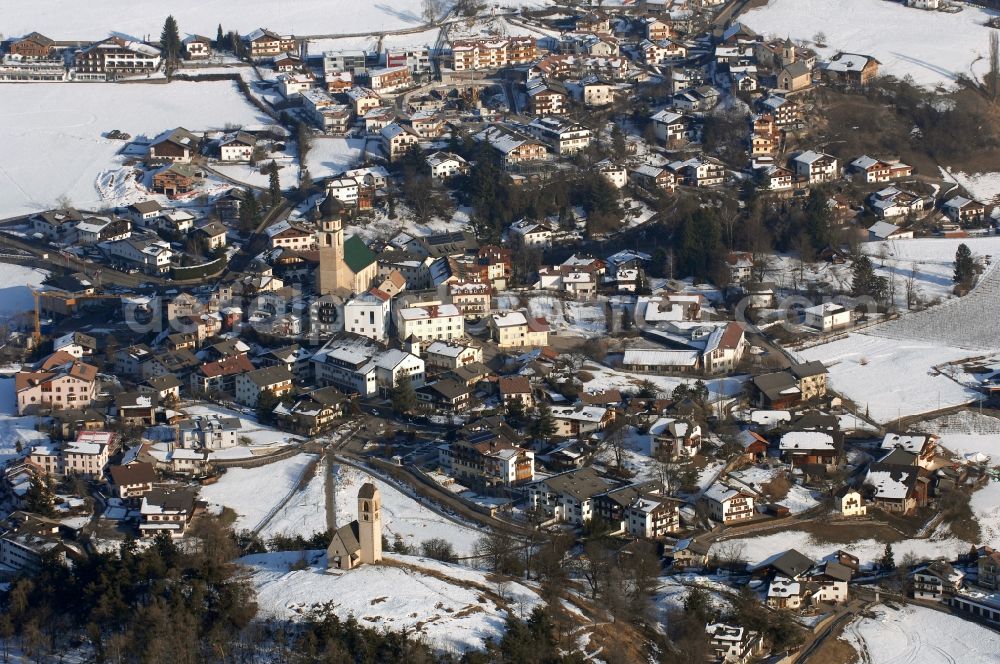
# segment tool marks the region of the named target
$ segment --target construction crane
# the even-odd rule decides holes
[[[41,299],[43,296],[62,300],[66,302],[67,308],[77,305],[80,301],[91,300],[120,300],[122,295],[98,294],[84,294],[80,295],[56,290],[46,290],[32,289],[31,291],[34,297],[34,326],[32,338],[36,347],[40,344],[42,338],[41,329]]]

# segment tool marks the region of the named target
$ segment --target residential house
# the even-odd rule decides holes
[[[251,58],[255,60],[262,60],[271,59],[286,53],[295,53],[298,49],[298,41],[292,36],[282,36],[263,28],[259,28],[241,38],[246,46]]]
[[[754,659],[763,652],[764,644],[760,634],[740,626],[732,625],[720,622],[706,625],[709,642],[709,648],[715,661],[730,664],[745,664]]]
[[[195,511],[195,491],[187,486],[173,486],[155,487],[141,499],[140,513],[142,520],[139,526],[142,537],[153,537],[164,531],[174,538],[182,537]]]
[[[250,407],[256,407],[261,394],[266,390],[278,398],[291,391],[293,376],[284,366],[272,366],[236,375],[235,384],[235,398],[238,403]]]
[[[659,419],[650,426],[649,431],[651,437],[650,456],[667,459],[691,458],[698,454],[701,448],[702,434],[700,426],[691,422],[668,417],[664,417]]]
[[[595,514],[612,526],[613,531],[620,531],[632,537],[650,539],[662,539],[678,531],[680,527],[679,509],[682,501],[659,495],[659,484],[655,481],[635,484],[610,490],[594,497],[593,508]]]
[[[368,70],[369,83],[372,90],[378,94],[384,94],[396,92],[413,85],[413,80],[410,68],[405,65],[398,65],[381,68]]]
[[[525,376],[504,376],[499,378],[498,385],[501,402],[505,408],[509,408],[512,403],[517,403],[526,411],[534,407],[535,403],[533,392],[529,378]]]
[[[532,347],[539,347],[548,345],[549,324],[543,320],[529,317],[523,311],[509,311],[504,313],[494,313],[488,319],[488,323],[493,339],[501,349]]]
[[[453,370],[466,365],[483,361],[482,347],[444,341],[434,341],[425,349],[427,366],[447,370]]]
[[[914,599],[940,602],[948,601],[949,597],[962,587],[966,575],[961,571],[957,570],[950,564],[942,560],[938,560],[918,567],[912,572]]]
[[[666,168],[657,167],[649,164],[642,164],[628,171],[629,179],[637,186],[645,189],[651,192],[673,192],[677,181],[674,173]]]
[[[672,565],[676,569],[701,568],[708,564],[710,548],[710,544],[691,538],[679,539],[675,544],[671,553]]]
[[[551,408],[552,417],[555,429],[554,435],[558,437],[585,437],[603,430],[614,418],[614,412],[609,409],[597,406],[587,406],[582,404],[574,406],[556,406]]]
[[[932,469],[937,452],[938,437],[934,435],[925,435],[919,434],[909,435],[886,433],[880,446],[881,451],[890,452],[899,448],[915,456],[912,462],[923,469]]]
[[[121,77],[153,74],[161,65],[161,53],[159,49],[144,43],[131,40],[118,36],[112,36],[107,39],[93,43],[73,54],[73,67],[76,80],[115,80]]]
[[[783,459],[794,467],[799,468],[807,464],[814,464],[821,465],[831,468],[841,465],[843,455],[842,446],[831,433],[820,431],[791,431],[783,434],[780,438],[778,447]]]
[[[435,303],[421,306],[403,307],[396,311],[396,327],[398,339],[405,341],[413,338],[419,341],[442,340],[448,341],[465,337],[464,314],[455,305]]]
[[[852,321],[852,312],[840,304],[827,302],[803,309],[803,324],[821,332],[828,332],[849,327]]]
[[[809,150],[801,153],[794,157],[791,162],[796,175],[807,180],[809,184],[828,182],[834,180],[839,176],[838,161],[834,156]]]
[[[177,445],[184,449],[210,450],[214,451],[233,448],[239,445],[239,440],[243,433],[242,421],[237,417],[210,414],[208,415],[196,415],[174,422]]]
[[[457,413],[464,412],[469,406],[471,391],[468,385],[462,381],[450,377],[446,377],[431,383],[418,387],[415,391],[418,407],[434,413]]]
[[[148,158],[150,162],[157,163],[171,162],[176,163],[190,163],[192,159],[198,152],[201,139],[196,135],[182,127],[178,127],[158,137],[151,142],[148,149]]]
[[[396,123],[392,123],[382,128],[380,132],[380,138],[383,150],[390,162],[394,162],[400,159],[412,148],[417,145],[420,138],[409,129]]]
[[[521,134],[509,128],[498,125],[491,125],[473,136],[476,141],[488,143],[492,149],[498,153],[504,168],[510,168],[526,162],[536,161],[544,159],[546,155],[546,149],[544,144],[532,138]]]
[[[220,160],[224,162],[249,162],[253,154],[257,142],[255,137],[250,133],[243,131],[237,131],[224,137],[219,143],[220,156]]]
[[[986,217],[986,207],[983,203],[960,196],[957,196],[945,202],[942,206],[942,210],[946,216],[954,222],[964,226],[969,225],[976,225],[982,223]]]
[[[914,235],[913,229],[905,229],[890,223],[883,221],[879,221],[868,228],[868,241],[887,241],[899,239],[912,239]]]
[[[97,368],[78,359],[62,350],[51,355],[31,370],[22,370],[15,374],[15,390],[18,414],[22,415],[41,409],[82,408],[90,405],[96,397]]]
[[[12,39],[7,48],[8,54],[19,57],[24,60],[33,60],[46,59],[51,57],[55,48],[55,42],[51,39],[37,32],[32,32],[22,37]]]
[[[897,161],[882,161],[863,154],[848,164],[848,170],[862,175],[865,182],[869,184],[887,182],[895,179],[912,175],[912,167]]]
[[[466,319],[478,319],[486,315],[491,307],[493,288],[490,284],[477,281],[469,282],[462,281],[446,284],[447,299],[450,303],[458,308]]]
[[[867,507],[863,495],[856,489],[849,487],[838,494],[840,501],[840,509],[842,516],[849,517],[862,516],[866,516],[867,512]]]
[[[312,390],[297,397],[291,405],[281,404],[274,410],[274,414],[281,426],[303,436],[316,436],[332,429],[339,422],[344,410],[344,406],[348,399],[340,390],[332,386]]]
[[[445,179],[464,172],[468,169],[468,164],[465,159],[457,155],[446,152],[434,152],[426,156],[425,160],[430,169],[431,176],[436,179]]]
[[[927,504],[929,493],[929,479],[917,465],[901,465],[879,463],[870,464],[864,483],[872,491],[871,504],[888,512],[908,514]]]
[[[485,38],[456,40],[451,43],[451,54],[449,63],[455,72],[485,69],[498,69],[504,67],[531,63],[538,59],[538,51],[535,38],[524,36],[506,37],[508,38],[489,37]]]
[[[669,146],[682,145],[694,139],[697,135],[689,118],[685,115],[668,110],[661,110],[651,116],[656,137],[660,141]]]
[[[551,84],[538,80],[528,87],[526,92],[528,100],[530,114],[535,116],[560,115],[565,112],[567,105],[567,95],[562,85]]]
[[[207,37],[196,35],[189,35],[182,40],[182,46],[187,57],[192,60],[205,59],[211,57],[213,50],[213,40]]]
[[[594,513],[594,498],[611,488],[608,481],[600,477],[592,467],[586,467],[579,469],[557,474],[529,485],[529,502],[531,507],[539,510],[550,518],[576,525],[582,525],[590,521]]]
[[[723,484],[717,482],[704,491],[700,500],[706,507],[711,518],[726,525],[752,519],[755,515],[753,495],[745,491],[731,488]]]
[[[394,349],[386,349],[364,338],[340,339],[333,337],[312,358],[315,384],[319,386],[333,385],[348,393],[357,393],[363,396],[387,395],[401,379],[409,380],[415,388],[424,384],[425,366],[422,359],[405,351]]]
[[[841,52],[834,56],[822,66],[822,73],[828,81],[856,88],[867,86],[878,74],[880,62],[871,56]]]
[[[119,500],[133,500],[142,498],[151,491],[156,480],[156,474],[152,464],[144,462],[136,462],[125,465],[113,466],[109,468],[111,483]]]
[[[202,169],[190,164],[172,163],[155,173],[152,180],[152,187],[154,192],[162,194],[174,199],[191,192],[196,188],[204,176]]]

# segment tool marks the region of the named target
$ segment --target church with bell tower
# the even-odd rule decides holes
[[[334,533],[327,550],[327,569],[348,570],[364,564],[376,564],[382,561],[382,532],[380,492],[373,482],[366,482],[360,489],[358,495],[358,519],[337,529]]]
[[[341,205],[337,199],[329,194],[316,209],[317,243],[319,254],[319,267],[316,273],[316,288],[319,295],[347,295],[367,291],[377,275],[377,267],[376,256],[358,236],[352,236],[345,241]]]

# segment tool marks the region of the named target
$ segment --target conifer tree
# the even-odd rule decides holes
[[[273,159],[268,167],[269,183],[270,205],[273,207],[279,204],[282,198],[282,194],[279,176],[279,169],[275,161]]]
[[[174,17],[171,15],[166,18],[161,35],[160,42],[168,68],[175,66],[180,54],[181,43],[178,25]]]
[[[415,408],[416,404],[416,395],[411,381],[408,376],[400,376],[392,390],[390,396],[393,411],[398,414],[407,414]]]
[[[532,438],[536,440],[547,440],[554,434],[556,429],[554,420],[551,409],[547,402],[541,401],[537,409],[537,414],[535,418],[531,423],[529,430]]]
[[[970,248],[962,242],[959,246],[956,252],[954,274],[954,282],[964,288],[970,288],[975,277],[975,265]]]

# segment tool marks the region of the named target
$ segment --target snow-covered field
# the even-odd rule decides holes
[[[306,166],[312,179],[316,179],[337,175],[357,165],[362,158],[365,150],[365,140],[330,137],[317,137],[312,142],[306,158]]]
[[[799,355],[806,360],[821,360],[828,366],[830,383],[833,389],[855,402],[859,412],[880,423],[891,421],[903,416],[932,412],[941,408],[969,403],[977,398],[976,392],[945,375],[935,372],[934,367],[947,362],[958,361],[974,354],[969,351],[937,344],[932,341],[906,341],[862,334],[851,334],[844,338],[801,351]]]
[[[176,18],[182,34],[196,33],[214,37],[219,23],[226,30],[235,30],[244,35],[261,26],[283,34],[351,33],[384,31],[415,27],[423,23],[421,0],[400,0],[394,3],[372,2],[353,2],[349,0],[293,0],[278,4],[261,0],[178,0],[167,5],[147,0],[102,0],[98,2],[81,3],[68,0],[40,0],[36,2],[18,2],[4,3],[5,34],[12,37],[36,30],[56,40],[100,39],[115,31],[156,40],[168,13]]]
[[[1000,331],[995,322],[1000,314],[1000,271],[994,267],[981,277],[974,291],[963,297],[951,299],[941,304],[922,311],[906,314],[897,319],[870,329],[867,333],[896,339],[930,341],[943,345],[980,351],[993,352],[1000,350]]]
[[[327,531],[326,497],[325,490],[328,475],[325,462],[321,460],[313,476],[303,491],[296,492],[292,497],[273,517],[261,531],[260,535],[265,539],[273,535],[300,536],[308,538],[317,532]]]
[[[1000,172],[967,174],[963,172],[948,171],[942,170],[942,176],[948,181],[954,182],[960,185],[974,197],[984,203],[994,202],[1000,195]]]
[[[528,298],[527,309],[531,316],[544,319],[550,325],[552,330],[570,335],[591,338],[605,336],[607,329],[607,319],[604,299],[599,299],[592,302],[564,300],[551,295],[533,295]]]
[[[384,557],[392,564],[360,567],[344,573],[327,573],[325,554],[311,556],[307,568],[293,571],[288,568],[300,559],[294,554],[264,554],[246,557],[241,561],[251,568],[261,614],[283,618],[293,618],[327,603],[332,603],[334,612],[342,619],[352,615],[363,624],[378,629],[403,630],[424,638],[432,645],[445,651],[456,652],[482,648],[488,638],[496,639],[502,636],[508,610],[518,616],[526,616],[541,602],[534,590],[518,583],[511,583],[506,592],[508,607],[501,606],[495,599],[484,594],[483,589],[494,589],[495,585],[480,572],[419,557],[388,554]],[[436,575],[449,577],[447,582]]]
[[[261,172],[262,168],[271,162],[264,162],[263,164],[253,165],[248,164],[212,165],[213,170],[242,183],[258,187],[267,188],[270,182],[270,175]],[[279,182],[281,187],[286,190],[297,185],[299,170],[298,165],[289,154],[286,159],[275,159],[279,167]]]
[[[193,131],[224,128],[228,124],[258,127],[270,125],[270,119],[245,102],[233,82],[175,82],[168,85],[82,83],[71,84],[39,83],[28,85],[3,84],[2,89],[3,104],[0,108],[0,143],[3,147],[3,158],[0,162],[0,218],[51,208],[57,199],[65,195],[73,205],[82,208],[97,208],[103,205],[119,205],[120,201],[103,197],[95,185],[103,173],[120,170],[123,159],[116,155],[125,143],[103,138],[103,134],[113,129],[125,131],[133,136],[155,136],[166,130],[181,126]],[[65,14],[74,16],[92,5],[84,5]],[[29,8],[32,14],[40,11],[33,5],[17,5]],[[101,3],[99,12],[102,17],[109,16]]]
[[[33,416],[18,417],[17,412],[15,388],[15,382],[13,377],[1,377],[0,382],[0,464],[18,454],[17,447],[19,442],[23,449],[33,444],[47,442],[50,437],[46,434],[35,430],[35,426],[39,419]]]
[[[584,371],[593,375],[593,379],[583,384],[583,390],[590,392],[617,389],[623,392],[638,392],[641,382],[650,381],[667,398],[675,388],[683,384],[691,386],[699,379],[626,372],[588,363],[583,366]],[[708,401],[714,406],[717,402],[722,401],[739,394],[749,377],[744,375],[730,376],[732,377],[704,379],[704,383],[709,391]]]
[[[373,33],[349,37],[309,39],[306,46],[310,55],[320,55],[326,51],[347,50],[359,50],[376,51],[380,41],[378,35]],[[427,46],[432,47],[436,44],[440,31],[439,27],[417,32],[394,35],[387,35],[381,39],[382,49],[393,48],[415,48]]]
[[[897,609],[879,605],[873,609],[874,616],[857,619],[846,628],[844,638],[858,650],[860,661],[872,664],[947,664],[958,662],[965,664],[984,664],[996,662],[1000,651],[1000,635],[989,629],[967,620],[927,608],[905,605]]]
[[[777,475],[785,471],[780,468],[770,468],[758,466],[753,466],[729,474],[730,478],[745,484],[750,488],[756,491],[763,491],[762,487],[773,479]],[[785,497],[774,502],[789,509],[792,514],[798,514],[817,506],[819,502],[812,492],[801,485],[793,484]]]
[[[839,544],[819,541],[807,532],[783,531],[774,534],[752,537],[728,539],[714,546],[728,545],[734,543],[744,546],[742,555],[752,564],[757,564],[778,552],[793,548],[813,559],[820,560],[841,549],[859,557],[862,565],[870,565],[884,554],[885,542],[869,538]],[[940,557],[953,560],[956,556],[969,552],[970,543],[951,537],[932,536],[938,539],[907,539],[891,544],[897,561],[907,554],[912,554],[919,560]]]
[[[211,505],[229,507],[238,514],[233,530],[253,529],[259,526],[261,522],[299,483],[308,465],[316,459],[315,455],[300,454],[292,457],[253,469],[230,468],[217,483],[203,487],[200,492],[200,497]]]
[[[32,310],[34,306],[34,298],[30,289],[40,286],[49,273],[43,270],[23,266],[0,262],[0,316],[7,318],[26,311]]]
[[[183,406],[183,410],[189,415],[218,415],[224,417],[236,417],[240,419],[241,425],[240,437],[244,437],[249,440],[248,444],[213,452],[213,458],[247,458],[272,451],[276,448],[291,444],[297,437],[291,434],[257,422],[255,418],[215,404],[204,403]]]
[[[960,74],[983,73],[988,68],[982,58],[987,53],[989,28],[984,25],[992,13],[963,3],[963,11],[956,14],[923,11],[883,0],[771,0],[766,6],[746,12],[739,20],[763,35],[809,41],[811,48],[814,36],[821,32],[826,36],[826,48],[816,48],[821,57],[829,57],[840,51],[869,55],[881,61],[880,72],[902,77],[910,74],[917,84],[929,86],[948,85]]]
[[[422,504],[416,499],[384,481],[370,476],[355,468],[340,464],[336,472],[336,505],[338,526],[357,519],[357,493],[363,482],[372,481],[379,487],[382,504],[382,519],[384,533],[391,543],[398,533],[406,544],[418,548],[423,541],[439,537],[450,542],[459,556],[466,556],[471,554],[476,541],[483,533],[476,529],[444,517]]]

